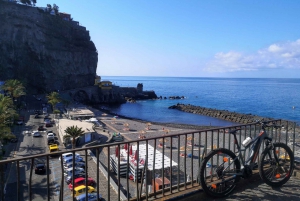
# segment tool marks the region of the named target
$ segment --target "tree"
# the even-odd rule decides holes
[[[84,130],[83,132],[82,128],[78,128],[77,126],[70,126],[72,127],[67,127],[66,130],[63,131],[67,134],[62,137],[65,139],[72,138],[72,149],[76,148],[75,147],[76,138],[81,136],[84,135]]]
[[[55,108],[56,104],[60,102],[61,100],[60,96],[58,92],[51,92],[48,96],[47,94],[48,104],[49,102],[52,106],[53,110],[55,110]]]
[[[55,4],[53,4],[53,10],[54,10],[56,15],[58,15],[59,9],[59,7]]]
[[[20,81],[15,79],[13,79],[5,81],[4,85],[1,86],[2,90],[4,90],[9,96],[15,100],[21,96],[26,95],[25,91],[25,87],[23,85]]]
[[[2,94],[0,94],[0,139],[2,140],[6,138],[7,139],[14,137],[11,133],[10,127],[9,126],[14,122],[11,120],[15,119],[16,116],[17,118],[17,113],[14,109],[12,98],[5,96]]]
[[[47,11],[50,12],[51,12],[52,8],[51,4],[47,4]]]
[[[31,5],[31,0],[20,0],[21,3]]]

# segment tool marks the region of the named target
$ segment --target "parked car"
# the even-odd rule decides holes
[[[85,163],[83,162],[75,162],[75,167],[78,167],[86,169],[85,168]],[[73,167],[73,162],[69,163],[65,163],[64,165],[64,169],[71,168]]]
[[[69,152],[62,154],[62,157],[63,159],[66,158],[73,156],[73,153],[72,152]],[[75,158],[80,157],[81,157],[80,154],[76,153],[75,154]],[[61,160],[61,158],[58,159]]]
[[[51,144],[50,146],[49,144],[49,149],[50,153],[56,152],[59,151],[59,148],[57,144]]]
[[[33,131],[32,134],[33,137],[40,137],[41,135],[39,131]]]
[[[47,135],[47,139],[55,139],[55,137],[54,133],[48,133]]]
[[[58,141],[57,141],[54,139],[47,139],[47,141],[48,145],[57,144],[58,146]]]
[[[81,185],[85,185],[86,184],[85,181],[86,181],[85,178],[81,178],[83,177],[79,178],[78,178],[74,180],[74,186],[75,188]],[[96,183],[95,180],[90,177],[89,176],[87,183],[88,186],[95,186]],[[72,190],[73,190],[73,188],[72,181],[69,185],[69,189]]]
[[[63,158],[63,162],[64,164],[73,162],[73,157],[71,156],[72,157],[68,157],[64,159]],[[75,160],[75,162],[83,162],[83,158],[81,157],[76,157]]]
[[[39,162],[35,164],[35,174],[42,174],[46,172],[46,165],[43,163]]]
[[[10,142],[15,143],[13,142],[18,142],[18,138],[16,137],[13,138],[12,139],[11,137]]]
[[[75,188],[74,187],[73,193],[76,198],[78,196],[85,193],[87,189],[88,193],[92,193],[96,191],[95,190],[92,186],[86,186],[82,185],[80,186],[79,186]]]
[[[43,113],[39,110],[35,110],[35,114],[40,115]]]
[[[74,168],[74,174],[85,174],[85,170],[82,168]],[[69,168],[65,170],[64,174],[65,176],[69,176],[73,174],[73,168]]]
[[[19,125],[23,125],[23,120],[19,120],[15,121],[15,124]]]
[[[98,199],[97,197],[97,193],[88,193],[88,197],[87,197],[88,199],[87,200],[90,201],[97,201],[102,199],[102,195],[100,194],[98,194]],[[76,197],[75,198],[76,201],[86,201],[86,198],[86,194],[84,193]]]
[[[72,181],[72,175],[65,177],[65,180],[67,184],[70,184]],[[75,174],[74,176],[74,180],[77,178],[81,178],[79,177],[85,178],[85,174]]]

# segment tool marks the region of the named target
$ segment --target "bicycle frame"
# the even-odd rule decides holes
[[[233,175],[242,176],[243,174],[242,172],[238,173],[225,173],[224,171],[232,164],[233,164],[235,160],[240,160],[242,167],[244,167],[247,165],[249,166],[251,170],[256,166],[256,163],[255,162],[259,153],[260,148],[262,143],[265,141],[266,145],[266,147],[268,146],[270,141],[272,141],[272,138],[268,137],[268,135],[264,127],[263,127],[261,132],[260,132],[258,136],[256,136],[243,150],[241,147],[238,142],[236,135],[236,131],[240,129],[238,129],[231,133],[234,135],[234,142],[237,147],[237,152],[235,153],[238,153],[237,157],[231,162],[229,163],[228,167],[224,169],[223,173],[224,173],[227,175]],[[250,147],[251,145],[250,152],[249,156],[247,160],[248,161],[245,161],[243,156],[242,155],[242,151],[244,151],[248,148]]]

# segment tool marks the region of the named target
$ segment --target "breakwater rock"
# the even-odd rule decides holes
[[[233,122],[244,124],[253,123],[257,121],[257,120],[261,120],[263,119],[264,121],[273,120],[273,118],[263,117],[258,116],[256,115],[248,114],[244,114],[233,112],[231,112],[227,110],[221,110],[196,106],[188,104],[187,105],[178,103],[177,105],[170,106],[169,109],[175,109],[186,112],[203,115],[221,119]]]

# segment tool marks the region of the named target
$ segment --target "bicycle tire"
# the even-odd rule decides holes
[[[200,183],[204,192],[210,196],[215,197],[224,197],[231,193],[234,189],[236,185],[240,178],[240,177],[233,174],[240,172],[240,162],[235,154],[231,151],[227,149],[223,148],[219,148],[212,151],[205,157],[201,164],[200,169]],[[219,156],[221,159],[221,164],[214,167],[213,163],[210,162],[214,156],[217,156],[217,160],[220,162]],[[223,170],[229,170],[225,172],[231,172],[231,176],[225,179],[225,175],[219,175],[225,171]],[[213,180],[214,175],[221,180],[219,183]],[[206,177],[207,168],[210,169],[210,176]],[[228,157],[226,163],[225,161],[225,157]],[[229,165],[224,168],[224,164]],[[222,160],[223,156],[223,162]],[[210,164],[210,168],[209,165],[207,165]],[[211,180],[211,182],[208,181]]]
[[[264,182],[270,186],[274,187],[278,187],[283,185],[284,184],[289,180],[292,175],[294,168],[294,155],[292,151],[287,145],[283,143],[277,142],[278,143],[273,143],[273,147],[272,148],[268,147],[265,149],[261,155],[259,163],[259,173],[261,178]],[[278,159],[278,164],[276,161],[276,156]]]

